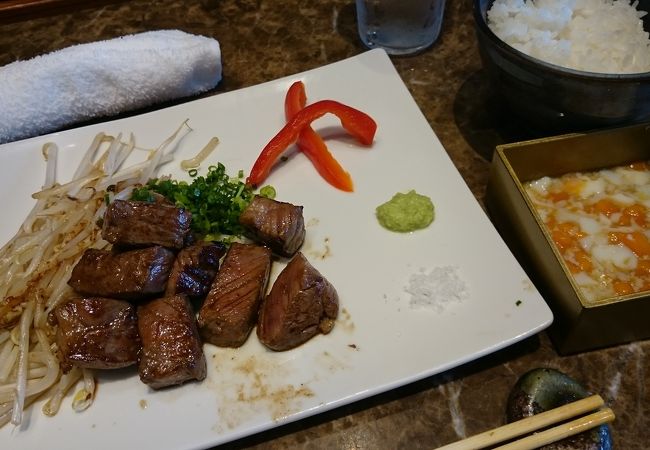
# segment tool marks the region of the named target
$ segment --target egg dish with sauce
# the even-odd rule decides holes
[[[594,304],[606,299],[650,290],[650,162],[646,161],[590,172],[575,172],[556,177],[545,177],[526,183],[524,187],[565,264],[585,300]]]

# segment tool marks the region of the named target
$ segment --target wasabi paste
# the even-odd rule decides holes
[[[406,193],[398,193],[393,196],[392,199],[376,208],[376,216],[380,224],[387,229],[398,232],[409,232],[424,228],[431,224],[434,219],[434,205],[429,197],[419,194],[414,189]]]

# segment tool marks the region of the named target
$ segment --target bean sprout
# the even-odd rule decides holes
[[[76,412],[80,412],[88,408],[92,404],[94,397],[96,383],[93,375],[91,371],[86,369],[82,369],[84,385],[75,395],[73,399],[72,407]]]
[[[42,409],[47,416],[56,414],[66,393],[82,379],[83,385],[74,397],[72,406],[75,411],[82,411],[91,405],[95,396],[95,379],[92,370],[74,368],[64,374],[55,353],[56,326],[48,323],[47,318],[50,313],[74,294],[67,284],[73,268],[87,248],[104,248],[109,245],[102,238],[96,222],[104,215],[106,195],[112,198],[128,198],[136,185],[144,183],[157,172],[160,166],[171,160],[180,142],[190,129],[186,120],[175,132],[154,150],[146,150],[145,160],[127,166],[127,161],[136,148],[134,135],[130,134],[127,142],[123,142],[121,133],[114,137],[99,132],[83,156],[70,181],[60,184],[56,179],[58,148],[54,143],[46,143],[42,149],[46,164],[43,188],[32,195],[36,203],[14,237],[0,249],[0,427],[9,422],[18,426],[21,422],[25,408],[43,396],[48,399]]]
[[[199,167],[200,163],[208,156],[213,152],[219,143],[219,139],[217,137],[213,137],[203,148],[197,155],[192,158],[186,160],[182,160],[180,163],[181,169],[187,170]]]
[[[59,410],[64,397],[69,390],[81,377],[81,369],[74,367],[67,373],[62,374],[57,383],[52,390],[52,395],[45,404],[42,409],[43,413],[48,416],[54,416]]]

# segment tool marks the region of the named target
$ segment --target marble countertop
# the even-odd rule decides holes
[[[650,377],[650,340],[569,356],[558,356],[546,334],[542,333],[516,345],[453,370],[329,412],[243,439],[225,446],[231,448],[363,449],[433,448],[503,424],[507,395],[519,376],[535,367],[552,367],[563,371],[580,381],[591,391],[600,394],[618,416],[611,429],[616,448],[630,450],[647,448],[650,438]],[[44,11],[36,17],[10,18],[0,25],[0,66],[71,45],[153,29],[176,28],[217,38],[222,46],[224,78],[214,93],[242,88],[337,61],[364,51],[356,31],[354,2],[347,0],[304,2],[297,0],[135,0],[127,2],[85,2],[95,6],[81,6],[76,2],[75,10]],[[449,0],[447,5],[441,37],[433,47],[418,56],[393,58],[393,63],[463,177],[478,200],[483,203],[492,152],[495,145],[529,137],[501,105],[481,67],[471,15],[472,3],[467,0]]]

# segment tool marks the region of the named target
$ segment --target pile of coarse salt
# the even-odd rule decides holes
[[[420,307],[433,310],[439,313],[443,312],[449,305],[456,303],[460,303],[468,297],[468,291],[465,283],[458,274],[458,269],[453,266],[444,266],[440,267],[436,267],[430,270],[421,269],[410,276],[408,286],[405,287],[405,291],[411,295],[410,307]]]
[[[549,63],[572,69],[599,73],[624,74],[650,72],[650,34],[643,29],[642,19],[648,12],[637,10],[638,0],[632,3],[628,0],[495,0],[487,14],[488,26],[500,39],[521,52]]]

